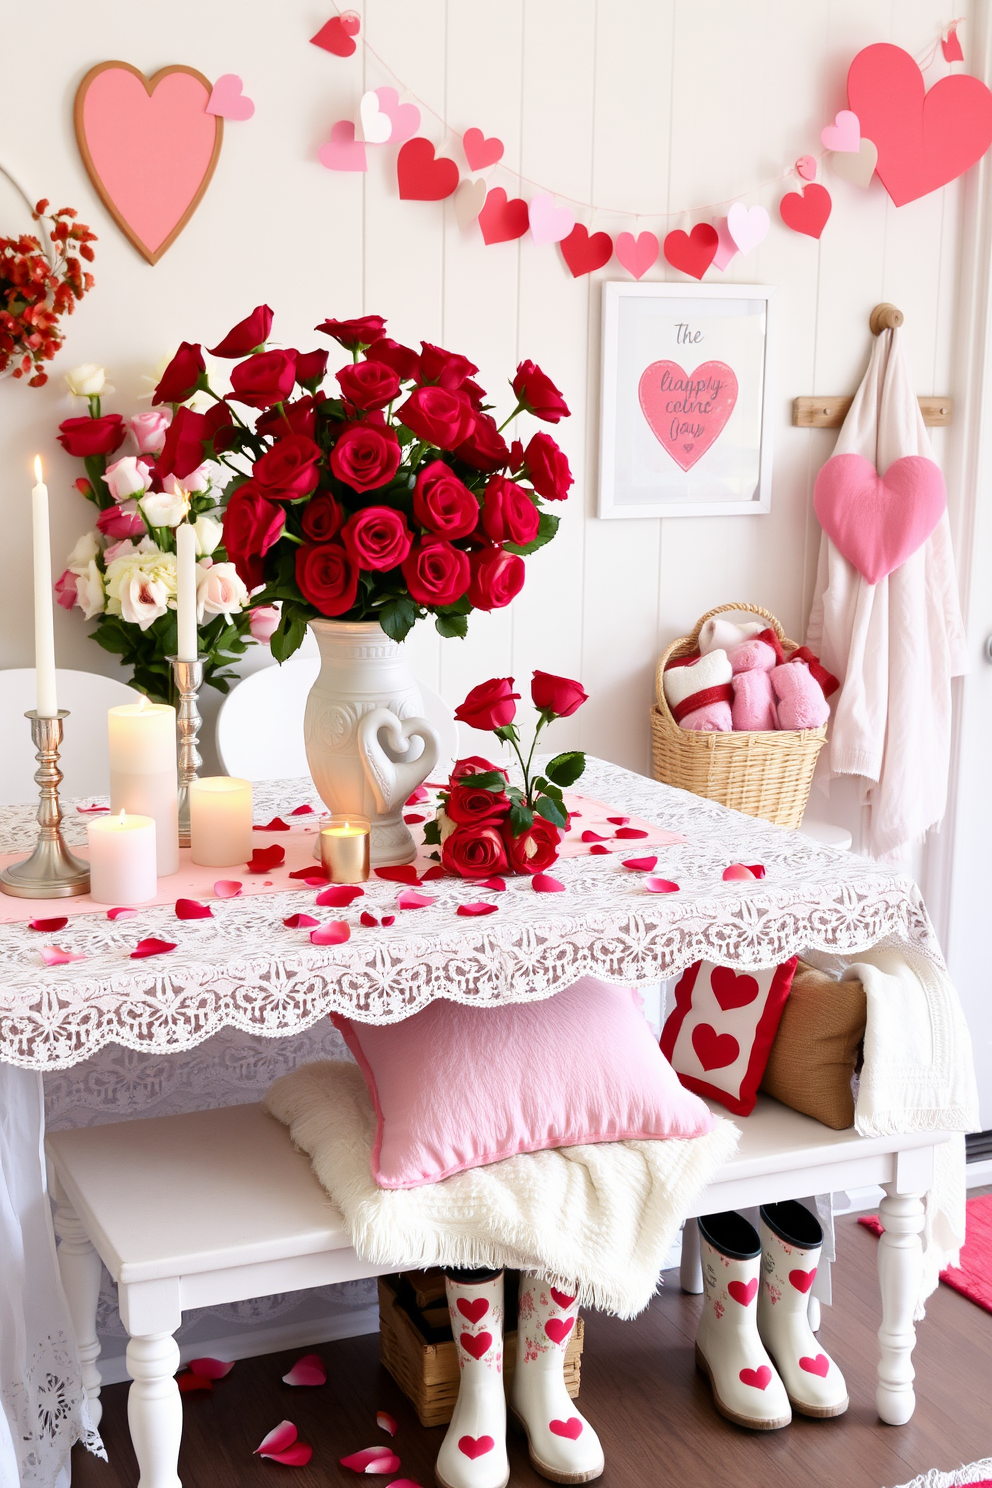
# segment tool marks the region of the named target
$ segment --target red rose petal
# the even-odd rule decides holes
[[[362,911],[360,918],[360,923],[365,926],[370,927],[378,927],[380,923],[379,919],[367,911]]]
[[[189,920],[213,917],[210,907],[194,900],[186,898],[178,898],[175,904],[175,912],[177,917],[182,920]]]
[[[274,1452],[280,1452],[285,1450],[297,1441],[298,1431],[295,1425],[288,1420],[284,1420],[264,1437],[258,1448],[255,1449],[255,1455],[268,1455]]]
[[[315,927],[319,925],[320,921],[314,917],[304,913],[295,913],[284,919],[282,923],[285,927],[294,929]]]
[[[389,914],[391,915],[384,915],[381,920],[381,924],[388,927],[395,922],[395,915]]]
[[[293,809],[290,814],[294,816],[314,814],[314,808],[306,803]]]
[[[28,928],[33,931],[54,933],[69,924],[67,915],[43,919],[33,919],[28,922]]]
[[[434,881],[448,876],[444,868],[439,864],[425,871],[421,876],[422,881]]]
[[[262,1457],[279,1463],[283,1465],[298,1467],[307,1465],[312,1457],[313,1447],[301,1442],[297,1442],[282,1452],[259,1453]]]
[[[630,820],[629,816],[612,816],[607,818],[607,820],[610,824],[618,826],[626,826]]]
[[[110,806],[94,805],[88,806],[77,806],[76,810],[78,814],[92,814],[109,813]]]
[[[331,885],[317,894],[315,902],[319,906],[342,907],[348,907],[356,898],[364,896],[364,889],[356,885]]]
[[[387,881],[400,883],[412,886],[419,886],[421,880],[414,864],[390,866],[374,869],[376,876]]]
[[[137,912],[134,908],[128,907],[117,907],[107,910],[107,919],[114,921],[118,919],[135,916]]]
[[[171,943],[154,937],[150,937],[141,940],[135,949],[130,954],[131,959],[138,959],[170,952],[176,949],[177,943]]]
[[[197,1391],[204,1391],[209,1392],[213,1390],[213,1379],[195,1372],[186,1371],[176,1376],[176,1382],[180,1393],[189,1393]]]
[[[500,906],[487,902],[482,901],[471,903],[463,903],[458,906],[456,914],[460,916],[476,916],[487,915],[497,911]]]
[[[422,823],[427,819],[423,814],[409,813],[404,815],[403,819],[406,824],[410,825]]]
[[[590,843],[606,841],[609,838],[590,829],[587,829],[581,833],[581,841],[585,843]]]
[[[253,831],[290,831],[290,825],[276,815],[268,824],[253,824]]]
[[[416,909],[431,905],[436,901],[433,897],[420,894],[413,889],[404,889],[397,895],[397,905],[402,910]]]
[[[645,882],[645,887],[648,892],[661,894],[665,894],[679,892],[679,885],[672,881],[658,877],[648,877]]]
[[[477,886],[497,892],[504,892],[506,889],[506,883],[501,877],[494,877],[481,882]]]
[[[658,857],[652,856],[653,857],[634,858],[623,860],[622,865],[626,868],[636,871],[642,871],[651,872],[656,866]]]
[[[319,1354],[311,1353],[300,1358],[282,1378],[283,1383],[296,1387],[308,1387],[325,1385],[327,1378],[325,1363]]]
[[[86,958],[84,953],[72,953],[56,946],[46,946],[41,948],[40,954],[45,964],[51,966],[69,964]]]
[[[311,931],[310,936],[311,943],[315,945],[332,945],[344,943],[350,938],[350,928],[346,921],[331,921]]]
[[[288,878],[293,879],[301,879],[309,883],[313,881],[328,882],[330,876],[328,871],[315,861],[312,865],[289,873]]]
[[[621,827],[616,831],[615,836],[618,839],[641,839],[646,838],[649,834],[647,830],[637,829],[629,827]]]
[[[726,868],[723,872],[722,877],[724,881],[735,881],[740,880],[753,881],[756,876],[751,869],[740,863],[733,863]]]
[[[236,880],[218,880],[213,887],[215,896],[222,899],[237,897],[241,895],[243,890],[243,886],[241,882]]]
[[[609,854],[610,849],[602,844],[596,843],[591,846],[589,850],[590,854],[602,855]]]
[[[187,1366],[191,1371],[208,1379],[216,1379],[225,1378],[235,1367],[235,1361],[225,1361],[207,1356],[201,1358],[190,1360]]]
[[[256,874],[264,874],[285,861],[285,848],[281,845],[277,844],[254,850],[251,858],[246,866],[249,873]]]
[[[429,799],[428,791],[421,785],[416,788],[405,803],[408,808],[424,802]]]
[[[376,1412],[376,1421],[378,1426],[394,1437],[398,1429],[398,1423],[395,1417],[385,1411],[381,1410]],[[395,1485],[390,1485],[390,1488],[395,1488]]]
[[[401,1466],[400,1459],[391,1448],[383,1446],[374,1446],[339,1459],[341,1465],[356,1472],[366,1474],[386,1474],[394,1472]]]
[[[754,864],[750,865],[746,865],[752,874],[757,879],[761,879],[765,877],[766,871],[763,864]]]
[[[565,891],[565,885],[550,875],[542,873],[533,876],[531,881],[533,890],[540,893],[556,893]]]

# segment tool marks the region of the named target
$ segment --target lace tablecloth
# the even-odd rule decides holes
[[[112,923],[102,912],[76,916],[53,938],[87,959],[59,967],[44,967],[38,952],[43,938],[23,923],[0,925],[0,1060],[31,1070],[66,1069],[112,1041],[135,1050],[164,1053],[191,1048],[227,1026],[273,1038],[306,1029],[334,1010],[374,1024],[399,1021],[440,996],[479,1006],[543,998],[591,971],[609,981],[648,986],[705,956],[741,968],[773,964],[803,949],[849,955],[886,942],[912,947],[943,963],[919,890],[911,880],[763,821],[752,819],[601,761],[591,760],[580,788],[615,807],[686,835],[686,844],[658,849],[657,872],[680,883],[679,894],[648,894],[642,874],[624,869],[622,858],[637,855],[636,842],[627,851],[562,860],[553,869],[565,893],[535,894],[528,879],[507,878],[507,892],[492,895],[465,881],[442,880],[424,886],[437,900],[429,907],[397,913],[391,927],[362,928],[359,912],[392,913],[399,885],[374,879],[351,909],[316,913],[350,921],[352,938],[340,946],[312,946],[305,931],[288,931],[282,919],[313,907],[314,889],[301,888],[255,897],[212,901],[213,919],[179,922],[171,906],[152,907]],[[306,800],[319,807],[309,779],[256,785],[256,817],[264,820]],[[34,834],[30,807],[0,807],[0,849],[29,850]],[[129,954],[140,938],[151,936],[179,943],[171,954],[133,961]],[[767,874],[761,881],[722,881],[722,871],[731,862],[763,863]],[[482,899],[498,902],[498,912],[482,918],[456,917],[457,904]],[[85,821],[68,806],[66,835],[71,843],[85,841]]]

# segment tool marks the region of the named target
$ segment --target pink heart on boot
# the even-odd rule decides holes
[[[826,1354],[820,1353],[814,1358],[810,1357],[802,1357],[799,1361],[800,1368],[809,1373],[825,1378],[829,1370],[830,1362]]]
[[[572,1440],[577,1440],[583,1429],[583,1422],[577,1417],[571,1417],[567,1421],[553,1420],[549,1422],[549,1429],[552,1434]]]
[[[741,1370],[739,1376],[742,1383],[756,1388],[763,1391],[772,1380],[772,1369],[767,1365],[762,1365],[756,1370],[746,1368]]]
[[[574,1295],[569,1295],[560,1291],[554,1287],[550,1287],[550,1294],[555,1303],[562,1308],[568,1308],[574,1303],[576,1299]]]
[[[743,1307],[748,1306],[756,1295],[759,1281],[756,1277],[746,1284],[735,1280],[728,1282],[728,1294]]]
[[[485,1315],[489,1309],[489,1301],[484,1298],[478,1298],[471,1300],[461,1298],[457,1299],[457,1310],[472,1324],[478,1323]]]
[[[873,585],[906,562],[930,537],[945,509],[947,497],[943,474],[935,463],[920,456],[906,456],[893,462],[882,477],[864,456],[851,453],[832,456],[819,471],[814,488],[814,505],[820,524],[840,552]]]
[[[549,1318],[545,1324],[545,1331],[548,1337],[557,1344],[564,1342],[574,1325],[575,1318]]]
[[[459,1439],[458,1446],[461,1452],[472,1460],[484,1455],[493,1449],[495,1444],[493,1437],[486,1435],[476,1438],[466,1435]]]
[[[796,1269],[789,1271],[789,1279],[792,1286],[802,1293],[808,1293],[816,1274],[817,1268],[813,1267],[809,1272]]]
[[[492,1335],[486,1331],[476,1335],[472,1335],[466,1332],[460,1333],[459,1342],[462,1348],[477,1360],[481,1359],[491,1346],[492,1342]]]

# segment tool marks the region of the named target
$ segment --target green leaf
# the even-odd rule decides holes
[[[435,615],[435,626],[438,633],[444,638],[456,637],[463,638],[467,637],[468,623],[467,615],[439,614]]]
[[[568,815],[561,804],[547,796],[543,795],[538,798],[535,804],[535,811],[546,820],[563,830],[568,830]]]
[[[583,751],[568,751],[556,756],[546,767],[546,772],[549,778],[560,787],[568,788],[578,780],[584,771],[586,764],[586,757]]]
[[[529,544],[521,545],[510,543],[504,543],[505,550],[522,556],[527,556],[535,552],[553,539],[558,529],[560,518],[550,513],[541,511],[538,534]]]
[[[462,781],[476,788],[499,794],[506,788],[506,779],[500,772],[494,771],[492,772],[482,772],[468,776],[462,777]]]
[[[413,600],[406,596],[401,596],[391,600],[379,612],[379,622],[387,635],[396,642],[402,642],[412,628],[417,618],[417,607]]]
[[[440,828],[436,819],[430,819],[425,825],[423,831],[423,840],[425,844],[432,845],[439,845],[441,841],[440,834]]]
[[[280,663],[286,660],[298,650],[306,635],[307,623],[305,614],[291,604],[284,603],[279,623],[270,640],[270,650],[275,659]]]
[[[508,818],[510,829],[514,836],[519,836],[530,829],[533,824],[534,814],[530,808],[521,802],[514,801],[511,807]]]

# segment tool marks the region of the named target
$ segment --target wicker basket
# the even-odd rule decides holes
[[[659,660],[656,684],[657,702],[651,711],[653,778],[717,802],[750,816],[762,818],[793,829],[798,828],[806,805],[817,757],[827,737],[826,727],[797,731],[710,732],[685,730],[676,723],[664,695],[663,674],[670,661],[697,651],[700,630],[706,620],[721,614],[737,612],[757,615],[776,631],[787,654],[798,648],[796,643],[785,639],[780,623],[768,611],[751,604],[732,603],[716,607],[700,618],[691,634],[672,643]]]
[[[421,1425],[427,1427],[446,1424],[451,1420],[459,1388],[459,1370],[456,1348],[449,1327],[431,1326],[430,1316],[435,1310],[428,1302],[426,1319],[420,1313],[408,1283],[415,1273],[378,1277],[380,1320],[380,1361],[414,1405]],[[579,1318],[567,1344],[564,1365],[564,1380],[569,1396],[574,1399],[579,1393],[581,1355],[584,1337],[583,1320]],[[516,1356],[516,1330],[510,1330],[504,1336],[504,1386],[512,1380]],[[443,1300],[437,1304],[447,1324],[447,1306]]]

